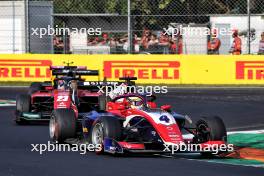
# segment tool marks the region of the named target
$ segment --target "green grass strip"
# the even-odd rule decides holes
[[[228,142],[235,145],[236,146],[243,147],[247,147],[260,149],[264,149],[264,134],[230,134],[232,135],[228,135]]]

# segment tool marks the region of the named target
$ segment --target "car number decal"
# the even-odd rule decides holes
[[[70,96],[63,96],[60,95],[57,97],[57,101],[68,101],[69,97]]]

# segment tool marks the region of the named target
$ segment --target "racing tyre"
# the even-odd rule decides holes
[[[121,134],[122,132],[120,120],[117,119],[117,118],[109,116],[104,116],[102,117],[101,117],[97,120],[95,122],[92,127],[90,137],[90,143],[91,143],[95,146],[101,145],[101,146],[100,150],[97,150],[96,153],[98,154],[102,154],[104,151],[104,145],[103,147],[104,139],[106,138],[110,138],[115,140],[118,141],[121,139]]]
[[[226,128],[223,121],[220,117],[216,116],[212,116],[214,117],[204,117],[197,121],[196,126],[198,137],[198,143],[210,141],[227,141],[227,135]],[[209,157],[211,157],[213,154],[210,152],[201,152],[202,156]]]
[[[29,96],[30,95],[36,92],[41,90],[42,86],[43,85],[39,82],[33,82],[33,84],[32,82],[28,91]]]
[[[76,123],[75,114],[73,110],[69,109],[55,109],[52,114],[49,125],[49,131],[51,140],[56,141],[57,141],[60,143],[64,142],[65,139],[70,138],[74,138],[76,133]]]
[[[19,95],[16,100],[16,110],[20,112],[28,112],[30,111],[31,101],[31,97],[29,95],[23,94],[21,95]]]
[[[20,115],[24,112],[30,112],[31,104],[31,98],[30,96],[26,94],[22,94],[22,95],[17,96],[16,101],[16,120],[15,120],[17,124],[24,124],[25,122],[20,119]]]
[[[204,143],[210,140],[222,140],[226,141],[227,139],[227,135],[226,128],[221,118],[217,116],[212,116],[214,117],[204,117],[197,121],[196,125],[197,131]]]
[[[98,97],[99,109],[101,111],[105,111],[106,109],[106,96],[105,95],[101,95]]]

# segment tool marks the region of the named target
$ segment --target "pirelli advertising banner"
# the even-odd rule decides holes
[[[73,62],[71,65],[86,66],[90,69],[98,69],[100,72],[100,76],[90,76],[86,79],[93,81],[101,80],[105,77],[109,80],[118,80],[119,77],[126,76],[134,76],[138,77],[138,83],[149,84],[264,84],[264,56],[251,55],[233,56],[229,55],[223,56],[195,55],[50,55],[27,54],[23,55],[0,55],[0,81],[24,81],[28,82],[33,81],[47,81],[51,80],[51,73],[49,69],[50,65],[58,66]]]

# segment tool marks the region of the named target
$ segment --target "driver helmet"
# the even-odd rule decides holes
[[[119,96],[126,94],[127,90],[127,85],[123,83],[121,85],[115,86],[113,90],[109,92],[109,96],[112,100],[113,99]]]
[[[129,97],[128,100],[130,104],[130,107],[133,109],[142,109],[143,107],[143,100],[141,98],[137,97]]]

